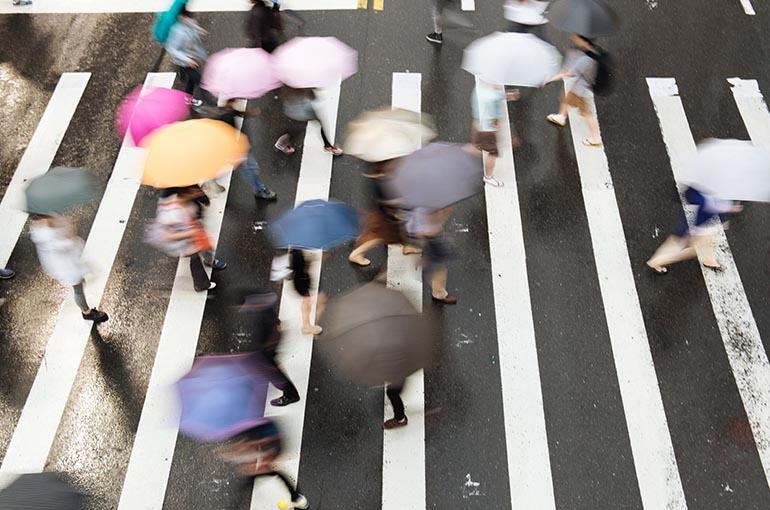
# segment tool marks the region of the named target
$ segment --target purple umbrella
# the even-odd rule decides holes
[[[158,128],[184,119],[188,116],[190,95],[178,90],[159,87],[146,87],[143,92],[141,87],[137,87],[127,96],[118,108],[116,120],[116,128],[122,138],[129,131],[135,144],[140,145],[143,139]]]
[[[296,37],[277,48],[272,55],[273,67],[276,76],[287,85],[296,88],[311,88],[335,85],[353,74],[357,71],[357,52],[334,37]]]
[[[268,375],[259,354],[249,353],[243,354],[202,356],[196,359],[190,372],[177,382],[182,407],[180,423],[180,431],[203,442],[210,442],[226,440],[242,432],[265,422],[264,411],[268,385]]]
[[[238,98],[251,99],[260,97],[269,91],[281,87],[281,81],[276,78],[272,69],[270,55],[265,51],[259,48],[241,48],[237,49],[225,49],[211,56],[208,60],[204,69],[202,80],[202,87],[212,93],[224,98]]]

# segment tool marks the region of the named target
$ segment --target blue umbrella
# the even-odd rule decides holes
[[[196,358],[191,371],[177,382],[181,403],[180,431],[203,442],[222,441],[265,422],[264,411],[267,394],[269,376],[258,354],[248,353],[243,354],[205,356]]]
[[[360,230],[360,220],[356,211],[343,203],[320,200],[311,200],[302,203],[294,209],[284,213],[270,225],[269,231],[276,247],[283,248],[320,249],[325,250],[357,237]]]
[[[171,28],[176,22],[179,15],[188,2],[188,0],[173,0],[172,4],[169,6],[168,10],[161,12],[156,15],[155,22],[153,28],[153,36],[162,44],[164,45],[170,33]]]

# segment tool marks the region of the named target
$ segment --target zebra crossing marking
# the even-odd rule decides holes
[[[29,6],[13,6],[10,1],[0,4],[0,14],[25,14],[48,13],[77,14],[86,13],[125,13],[158,12],[164,11],[170,6],[171,0],[36,0]],[[359,8],[359,0],[281,0],[281,9],[300,11],[323,10],[354,10]],[[191,0],[187,8],[194,12],[219,12],[248,11],[252,5],[249,0]]]

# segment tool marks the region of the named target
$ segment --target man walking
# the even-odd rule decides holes
[[[201,83],[201,69],[208,56],[201,41],[201,35],[206,33],[194,19],[189,11],[183,8],[176,23],[172,27],[164,47],[171,57],[172,63],[177,66],[179,74],[185,81],[185,92],[192,95],[196,87]],[[202,106],[202,101],[193,99],[192,106]]]

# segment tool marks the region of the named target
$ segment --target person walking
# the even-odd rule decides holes
[[[282,93],[284,114],[291,120],[291,125],[287,133],[281,135],[275,144],[275,148],[287,155],[293,154],[296,150],[293,140],[299,137],[305,124],[310,121],[318,121],[320,125],[320,131],[324,146],[324,151],[335,156],[340,156],[344,152],[341,148],[333,144],[325,133],[324,127],[313,104],[316,98],[315,92],[312,88],[299,89],[283,86]]]
[[[417,208],[410,211],[406,226],[407,233],[413,238],[420,241],[424,247],[424,268],[430,275],[432,300],[438,304],[453,305],[457,303],[457,296],[448,292],[446,286],[448,275],[446,264],[453,254],[444,237],[443,227],[452,210],[451,206],[440,210],[432,211],[422,208]]]
[[[14,277],[15,276],[15,272],[14,271],[7,268],[0,268],[0,279],[10,279]]]
[[[261,48],[270,53],[279,45],[279,34],[283,29],[281,15],[279,11],[280,7],[277,2],[273,2],[271,7],[263,0],[251,0],[252,6],[247,16],[246,29],[246,33],[251,43],[251,47],[257,48]]]
[[[647,261],[647,265],[657,274],[662,275],[668,272],[667,265],[697,257],[702,265],[713,270],[721,271],[722,267],[716,258],[714,247],[714,236],[717,229],[711,222],[716,219],[726,222],[730,214],[739,212],[743,209],[739,203],[729,200],[720,199],[702,192],[692,187],[685,189],[684,196],[685,200],[697,208],[694,224],[690,227],[685,219],[680,221],[666,240],[660,245],[651,258]]]
[[[531,33],[539,37],[547,41],[543,27],[548,23],[548,19],[543,15],[549,4],[549,1],[531,0],[506,0],[503,6],[504,12],[504,16],[508,21],[508,31],[516,33]]]
[[[289,267],[292,273],[292,279],[295,290],[302,297],[301,312],[301,332],[306,335],[317,335],[321,334],[323,330],[321,326],[314,324],[310,317],[312,308],[313,300],[311,296],[311,279],[308,269],[309,264],[303,250],[299,249],[289,249]],[[316,298],[316,317],[320,317],[325,302],[325,298],[323,294],[319,292]]]
[[[401,395],[405,382],[403,379],[392,383],[388,383],[386,389],[386,394],[393,408],[394,413],[394,417],[387,420],[383,423],[383,427],[387,430],[402,427],[408,425],[408,419],[405,413],[405,407]]]
[[[195,20],[185,6],[177,18],[177,22],[172,26],[164,46],[171,58],[172,63],[176,65],[180,76],[185,82],[185,92],[192,95],[201,82],[201,70],[208,56],[203,46],[201,38],[206,32]],[[190,102],[195,107],[201,106],[203,101],[194,99]]]
[[[39,260],[44,271],[47,275],[57,280],[63,287],[73,287],[75,302],[82,312],[83,319],[99,323],[107,321],[109,316],[104,312],[89,306],[85,297],[84,284],[86,269],[81,259],[84,245],[84,241],[76,235],[71,224],[64,216],[55,215],[31,214],[30,236],[35,246]]]
[[[588,98],[592,95],[592,87],[595,82],[599,66],[596,56],[596,50],[591,40],[578,34],[573,33],[570,37],[574,47],[568,51],[563,70],[553,77],[546,81],[543,85],[556,81],[564,80],[568,78],[574,78],[573,84],[563,97],[558,113],[548,115],[546,120],[560,127],[566,126],[567,116],[570,107],[575,107],[584,119],[590,131],[590,137],[581,141],[585,146],[597,147],[602,145],[598,123],[589,106]]]
[[[431,43],[439,45],[443,44],[443,27],[444,15],[446,8],[452,4],[454,0],[431,0],[432,6],[431,11],[434,30],[425,37]]]
[[[471,143],[477,149],[483,152],[484,162],[484,174],[483,179],[484,183],[496,187],[500,187],[504,184],[493,176],[495,166],[499,153],[497,143],[497,134],[503,118],[502,108],[506,101],[512,101],[520,98],[517,90],[505,94],[503,88],[478,78],[471,96],[471,104],[473,115],[471,131]]]

